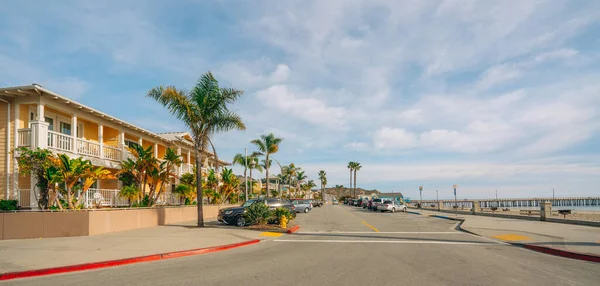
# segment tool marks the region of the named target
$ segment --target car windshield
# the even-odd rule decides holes
[[[240,206],[243,207],[247,207],[251,205],[255,202],[257,201],[253,199],[251,199],[247,201]]]
[[[390,204],[393,202],[391,201],[387,200],[389,201],[384,201],[384,204]]]
[[[381,199],[374,199],[373,202],[381,202]]]

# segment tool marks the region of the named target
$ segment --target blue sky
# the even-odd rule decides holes
[[[244,98],[232,108],[240,113],[249,129],[220,135],[215,139],[221,156],[229,160],[235,153],[254,150],[247,142],[269,131],[285,139],[275,157],[281,162],[301,165],[314,180],[319,169],[327,170],[330,185],[348,184],[347,161],[359,161],[364,166],[358,177],[359,187],[404,192],[406,196],[417,197],[419,184],[425,186],[424,197],[433,198],[438,185],[441,197],[452,197],[451,184],[459,184],[459,198],[493,197],[497,188],[501,197],[548,196],[555,187],[557,196],[600,195],[600,1],[400,1],[396,0],[260,1],[134,1],[6,1],[0,11],[0,86],[37,84],[155,132],[184,130],[183,126],[144,94],[154,86],[170,84],[189,89],[203,72],[212,71],[223,85],[245,90]]]

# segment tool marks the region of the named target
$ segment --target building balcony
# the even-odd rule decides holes
[[[18,129],[18,147],[28,147],[33,149],[38,148],[47,148],[51,150],[63,153],[68,153],[82,156],[119,162],[123,161],[124,148],[122,148],[106,145],[102,143],[74,137],[70,135],[48,130],[45,135],[43,135],[44,131],[39,133],[41,138],[46,138],[46,142],[42,142],[36,138],[35,134],[31,128],[25,128],[23,129]]]

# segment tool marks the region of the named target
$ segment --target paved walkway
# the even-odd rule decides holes
[[[126,258],[216,246],[237,243],[255,239],[262,239],[267,238],[259,231],[245,230],[234,227],[221,226],[216,222],[208,222],[209,227],[200,229],[193,226],[194,222],[176,224],[93,236],[58,238],[8,240],[0,241],[0,273],[39,269]]]
[[[460,214],[456,215],[447,213],[424,210],[422,212],[418,210],[411,210],[409,211],[420,212],[424,215],[437,215],[452,218],[460,218],[465,219],[461,227],[466,230],[482,236],[513,243],[521,243],[552,248],[567,251],[600,256],[600,227],[595,227],[546,222],[492,217]]]

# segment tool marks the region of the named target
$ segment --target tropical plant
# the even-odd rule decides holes
[[[184,204],[184,202],[192,202],[195,194],[193,187],[187,184],[180,184],[175,187],[174,192],[176,194],[178,194],[180,200],[180,204]]]
[[[138,200],[140,197],[141,192],[140,191],[135,185],[128,185],[130,186],[126,186],[122,187],[118,194],[121,197],[128,200],[129,207],[132,207],[134,200]]]
[[[243,167],[244,167],[244,173],[245,187],[244,185],[245,192],[244,199],[247,200],[248,196],[248,187],[252,188],[250,187],[252,186],[248,186],[247,180],[248,180],[247,174],[247,170],[249,169],[248,157],[239,153],[234,156],[234,157],[232,161],[233,165],[239,165]]]
[[[299,171],[296,173],[295,180],[295,181],[297,188],[298,191],[301,191],[300,186],[301,184],[305,182],[305,181],[308,177],[305,175],[305,171]]]
[[[44,149],[39,149],[32,150],[26,147],[21,147],[12,151],[18,153],[17,161],[19,173],[23,176],[29,175],[37,181],[36,185],[40,191],[38,199],[38,208],[43,209],[47,209],[52,202],[49,198],[49,189],[55,185],[49,181],[56,181],[58,179],[53,177],[57,172],[48,171],[53,165],[52,159],[54,156],[51,151]]]
[[[182,174],[180,178],[180,183],[183,184],[190,186],[193,189],[191,190],[195,190],[195,185],[196,181],[195,179],[195,175],[191,173],[184,173],[186,174]]]
[[[324,197],[323,194],[325,188],[327,184],[326,172],[324,170],[320,170],[318,174],[319,179],[321,184],[321,200]]]
[[[240,117],[235,113],[229,110],[229,105],[237,101],[243,93],[243,91],[230,88],[223,88],[219,86],[218,82],[209,71],[201,76],[193,89],[189,91],[178,90],[174,86],[160,87],[155,88],[149,91],[147,96],[154,99],[167,108],[174,116],[180,120],[190,129],[192,138],[195,146],[194,150],[196,161],[196,166],[198,209],[197,226],[204,227],[204,220],[202,204],[203,196],[201,164],[202,164],[202,151],[207,150],[209,143],[214,148],[211,139],[215,133],[224,132],[235,129],[241,130],[245,130],[245,126]]]
[[[253,140],[250,142],[255,145],[260,151],[254,153],[254,155],[263,156],[265,157],[265,162],[270,162],[270,156],[275,153],[279,150],[279,145],[283,139],[277,137],[272,133],[266,135],[261,135],[261,138]],[[265,168],[266,174],[266,190],[269,190],[269,168]],[[268,198],[268,191],[267,196]]]
[[[272,216],[272,212],[269,208],[265,203],[259,203],[254,203],[248,207],[247,207],[246,211],[244,215],[245,220],[252,225],[265,225]]]
[[[281,218],[285,216],[287,218],[288,222],[294,219],[295,218],[289,210],[289,209],[281,207],[278,208],[277,208],[273,211],[274,223],[278,224],[281,219]]]
[[[223,168],[221,173],[221,177],[223,182],[223,184],[220,190],[221,192],[221,196],[223,200],[223,202],[229,200],[232,196],[233,194],[237,193],[239,185],[239,181],[238,177],[234,174],[232,169],[224,168]]]

